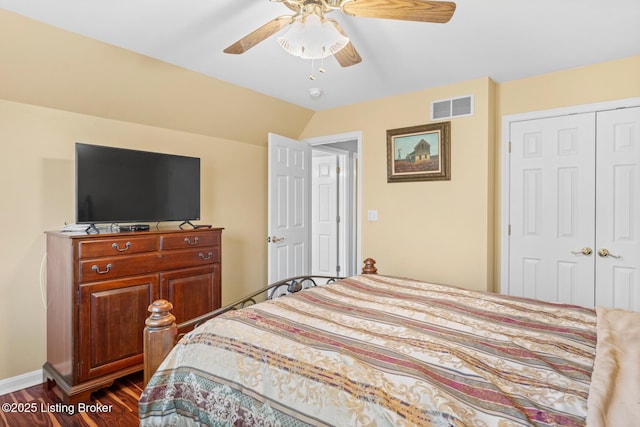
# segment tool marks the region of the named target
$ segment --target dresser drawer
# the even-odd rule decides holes
[[[127,276],[131,276],[154,272],[166,268],[161,258],[157,252],[155,253],[125,256],[105,257],[107,258],[81,260],[79,263],[79,275],[78,280],[83,283],[88,282],[104,280]]]
[[[122,238],[90,239],[79,242],[78,247],[78,257],[81,259],[121,255],[129,255],[133,254],[157,251],[159,248],[159,241],[157,236],[132,237]]]
[[[206,246],[220,246],[220,232],[206,232],[200,232],[172,234],[163,235],[160,237],[161,241],[161,249],[164,250],[184,249],[191,248],[198,248]]]
[[[198,249],[178,250],[161,253],[162,265],[164,270],[169,270],[178,268],[204,265],[208,265],[220,262],[220,248],[216,246],[211,246]]]

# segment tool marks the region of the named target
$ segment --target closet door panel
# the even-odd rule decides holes
[[[582,248],[593,248],[595,233],[594,213],[595,209],[594,185],[595,181],[595,112],[562,117],[554,117],[513,123],[510,130],[511,140],[510,171],[510,223],[511,233],[509,241],[509,294],[593,307],[595,294],[594,285],[594,253],[583,253]]]
[[[597,112],[596,193],[598,197],[596,215],[597,221],[596,236],[597,248],[596,281],[597,285],[596,304],[605,306],[640,311],[640,107]]]

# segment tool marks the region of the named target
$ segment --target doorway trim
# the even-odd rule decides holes
[[[355,242],[354,241],[356,257],[354,274],[359,274],[359,266],[363,259],[362,255],[362,184],[363,170],[362,135],[361,131],[350,132],[330,135],[318,137],[302,139],[302,141],[308,143],[313,148],[314,146],[330,144],[355,140],[357,144],[357,153],[356,188],[356,206],[355,211],[356,225],[355,229],[356,233]]]
[[[502,144],[501,151],[501,203],[500,236],[501,247],[500,252],[500,280],[499,293],[508,294],[509,286],[509,259],[510,249],[509,245],[510,205],[510,132],[511,124],[516,122],[562,116],[574,114],[587,113],[640,106],[640,97],[635,97],[609,101],[580,105],[508,115],[502,116],[501,140]]]

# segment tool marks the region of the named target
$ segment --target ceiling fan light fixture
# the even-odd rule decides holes
[[[322,20],[317,14],[312,13],[300,20],[296,20],[285,34],[278,38],[278,42],[283,49],[289,53],[295,56],[306,59],[320,59],[337,53],[349,43],[349,39],[340,33],[330,21]]]

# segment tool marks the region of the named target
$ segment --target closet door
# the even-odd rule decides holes
[[[597,112],[597,140],[596,169],[597,219],[595,256],[597,260],[596,265],[596,304],[611,307],[640,311],[640,107]]]
[[[587,306],[594,306],[594,283],[595,195],[595,113],[588,113],[511,123],[510,136],[511,140],[509,206],[510,227],[509,246],[509,275],[508,294]]]

